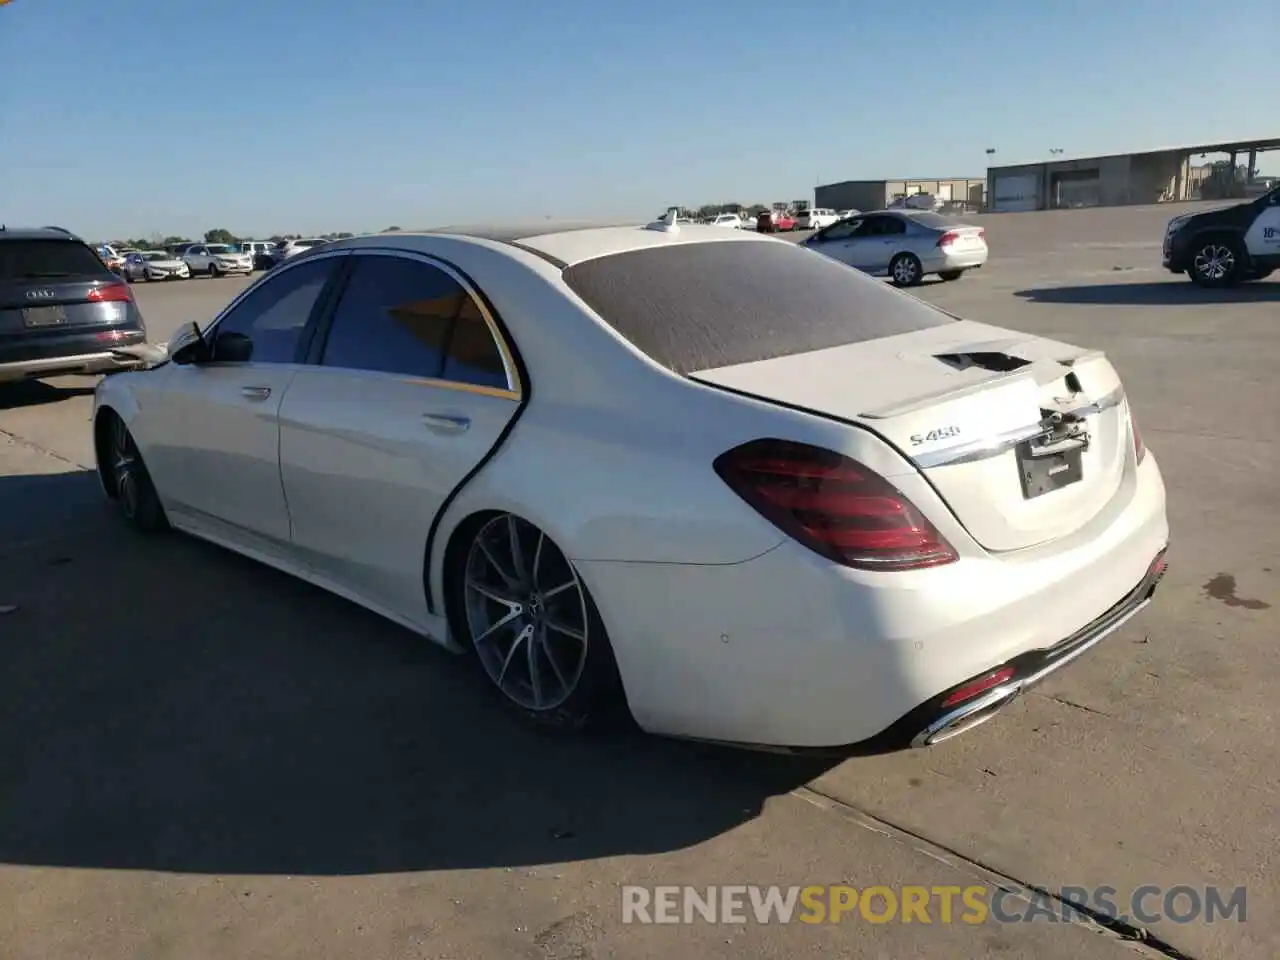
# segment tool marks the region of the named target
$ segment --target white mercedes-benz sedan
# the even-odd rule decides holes
[[[475,661],[502,700],[536,722],[572,730],[623,708],[648,732],[766,748],[838,753],[933,744],[972,727],[1113,632],[1148,603],[1164,570],[1168,532],[1161,470],[1140,439],[1118,374],[1102,353],[955,317],[829,258],[750,232],[664,223],[546,233],[386,234],[339,241],[295,257],[248,288],[207,325],[182,329],[150,369],[108,377],[97,388],[93,426],[101,486],[129,522],[145,532],[173,527],[263,561],[371,609]]]

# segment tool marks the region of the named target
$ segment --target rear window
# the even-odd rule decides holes
[[[565,269],[565,283],[625,339],[658,363],[681,374],[820,350],[934,327],[953,322],[950,315],[818,253],[788,243],[723,241],[686,244],[627,252],[588,260]]]
[[[0,281],[49,278],[103,274],[108,270],[99,257],[86,245],[78,241],[58,239],[0,240]]]

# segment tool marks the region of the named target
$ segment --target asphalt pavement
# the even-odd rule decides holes
[[[358,608],[233,555],[177,536],[137,539],[103,505],[91,472],[91,381],[68,378],[0,392],[0,904],[0,955],[9,958],[510,958],[877,958],[1186,956],[1208,960],[1280,956],[1277,708],[1280,559],[1280,281],[1209,294],[1159,269],[1159,233],[1175,206],[984,216],[992,263],[955,283],[927,283],[915,293],[957,314],[1106,350],[1124,378],[1146,442],[1162,466],[1170,495],[1171,569],[1151,608],[1080,661],[978,730],[934,749],[826,765],[624,735],[566,742],[527,732],[494,708],[464,663]],[[839,924],[624,924],[623,885],[980,886],[991,899],[1001,887],[1056,904],[1033,891],[1112,886],[1121,902],[1139,886],[1247,889],[1245,919],[1155,921],[1107,930],[1090,923],[872,922],[855,910]],[[163,341],[184,320],[207,320],[245,285],[242,279],[137,285],[153,339]]]

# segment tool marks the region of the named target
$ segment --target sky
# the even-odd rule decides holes
[[[815,183],[864,178],[983,176],[987,164],[1046,159],[1054,148],[1072,156],[1280,134],[1276,0],[1236,0],[1218,10],[1190,0],[981,0],[886,3],[881,0],[646,0],[642,3],[575,0],[284,0],[226,3],[15,0],[0,6],[0,223],[62,225],[94,239],[197,234],[216,227],[251,236],[562,219],[644,219],[676,204],[769,202],[810,197]]]

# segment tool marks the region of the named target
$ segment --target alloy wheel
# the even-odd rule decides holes
[[[1221,244],[1213,243],[1205,246],[1196,254],[1193,267],[1198,275],[1209,281],[1220,282],[1226,279],[1235,271],[1235,256],[1230,248]]]
[[[915,281],[917,270],[915,261],[908,257],[902,257],[893,264],[893,276],[894,280],[903,285],[908,285]]]
[[[116,416],[112,427],[111,450],[112,473],[119,505],[126,518],[132,520],[137,517],[141,495],[138,455],[130,434],[123,420]]]
[[[586,593],[571,563],[549,537],[535,525],[508,513],[487,521],[476,534],[469,549],[464,570],[464,599],[467,624],[475,651],[487,675],[506,697],[522,708],[539,713],[557,709],[573,695],[582,678],[587,659],[589,623]]]

